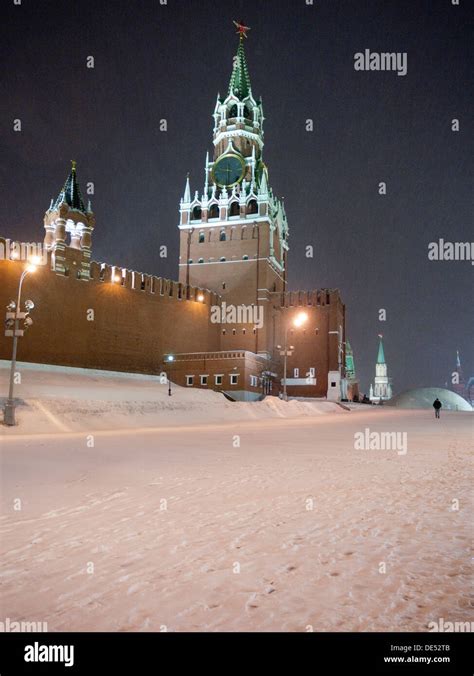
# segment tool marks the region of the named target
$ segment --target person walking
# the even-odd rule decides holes
[[[437,397],[433,403],[433,407],[435,410],[435,418],[440,418],[440,409],[442,408],[442,404],[438,398]]]

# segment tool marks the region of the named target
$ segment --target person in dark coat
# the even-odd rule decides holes
[[[438,398],[437,397],[433,403],[433,407],[435,410],[435,416],[436,418],[440,418],[440,409],[442,408],[442,404]]]

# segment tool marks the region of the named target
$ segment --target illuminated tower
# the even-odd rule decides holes
[[[466,384],[461,363],[459,349],[456,353],[456,367],[452,374],[451,379],[451,389],[462,397],[466,399]]]
[[[385,361],[383,342],[383,338],[381,334],[379,334],[379,345],[376,366],[376,373],[374,381],[374,385],[370,384],[370,390],[369,399],[375,403],[388,400],[392,398],[392,389],[391,382],[387,374],[387,365]]]
[[[213,148],[212,155],[207,154],[204,171],[204,187],[193,192],[189,176],[180,205],[180,257],[179,278],[181,283],[210,289],[220,294],[227,304],[262,306],[265,318],[263,327],[258,329],[251,323],[238,332],[223,332],[222,343],[223,349],[245,349],[268,355],[271,350],[267,328],[272,323],[271,294],[286,290],[286,262],[288,247],[288,226],[283,202],[277,199],[269,185],[267,168],[263,160],[264,135],[263,130],[264,115],[261,99],[257,101],[253,96],[244,48],[244,41],[248,28],[237,22],[239,41],[227,94],[224,98],[218,95],[214,111]]]
[[[44,245],[46,250],[52,252],[52,267],[59,274],[65,275],[74,274],[78,279],[89,280],[91,252],[91,240],[95,222],[90,202],[85,206],[77,180],[76,171],[76,164],[73,160],[71,170],[56,200],[52,199],[49,209],[45,212],[44,223],[45,232]],[[70,238],[69,244],[67,240],[68,234]]]

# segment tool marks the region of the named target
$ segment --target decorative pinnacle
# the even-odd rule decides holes
[[[240,40],[243,40],[243,38],[247,38],[247,31],[251,30],[251,28],[243,24],[243,20],[239,21],[241,22],[233,21],[234,24],[237,28],[237,34],[239,34],[240,38]]]
[[[76,170],[76,164],[77,164],[75,160],[71,160],[72,171],[75,172]]]

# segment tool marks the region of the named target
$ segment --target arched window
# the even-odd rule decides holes
[[[204,263],[204,259],[203,258],[199,258],[198,263]]]
[[[238,108],[237,104],[235,104],[230,108],[229,113],[229,118],[236,118],[238,115]]]
[[[256,200],[250,200],[247,207],[247,214],[256,214],[258,211],[258,205]]]
[[[222,231],[220,232],[219,241],[226,241],[226,235],[225,231]]]
[[[238,202],[236,201],[235,201],[231,203],[230,208],[230,216],[236,216],[240,215],[240,206]]]
[[[201,207],[197,206],[196,205],[193,209],[192,214],[192,220],[200,220],[201,218]]]
[[[204,232],[200,232],[199,235],[199,243],[204,243],[205,241],[205,236]]]
[[[208,218],[210,219],[217,218],[219,217],[219,208],[217,204],[214,204],[210,206]]]
[[[243,255],[243,260],[247,260],[249,259],[248,255]]]
[[[193,263],[193,259],[188,259],[188,264],[192,264]]]
[[[226,258],[225,257],[221,257],[220,260],[220,262],[225,262],[226,260]]]
[[[244,108],[243,114],[244,118],[249,119],[251,119],[251,114],[248,107],[246,105]]]

